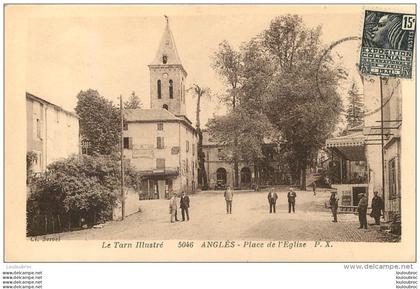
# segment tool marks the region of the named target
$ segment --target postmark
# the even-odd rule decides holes
[[[362,74],[389,77],[408,78],[412,78],[412,70],[414,43],[416,24],[416,14],[411,14],[395,13],[365,10],[362,44],[360,55],[360,63],[359,68]]]

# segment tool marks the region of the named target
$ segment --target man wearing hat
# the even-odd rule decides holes
[[[278,197],[277,193],[273,191],[275,189],[271,188],[270,189],[267,198],[268,198],[269,206],[270,208],[269,213],[276,213],[276,202],[278,198]]]
[[[358,205],[358,213],[360,225],[359,229],[367,229],[367,218],[366,213],[367,215],[368,200],[365,194],[363,193],[361,193],[358,195],[360,199]]]
[[[288,203],[289,212],[290,214],[292,209],[294,214],[295,212],[295,206],[296,194],[291,186],[289,189],[288,195],[287,193]]]
[[[382,214],[384,207],[383,201],[381,197],[379,196],[378,195],[378,191],[374,191],[374,196],[372,199],[372,206],[371,204],[372,210],[370,216],[374,218],[375,220],[375,225],[380,225],[380,218]]]
[[[330,199],[329,201],[333,217],[334,218],[332,222],[337,222],[337,218],[338,204],[339,199],[337,197],[337,192],[338,191],[334,190],[330,192],[332,193],[331,194]]]
[[[169,212],[171,216],[171,223],[178,221],[177,216],[177,208],[178,204],[177,199],[177,194],[175,193],[173,193],[170,200],[169,201]]]

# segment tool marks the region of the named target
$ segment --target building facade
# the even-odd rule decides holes
[[[281,163],[275,159],[277,154],[275,145],[268,143],[263,145],[263,153],[265,157],[265,161],[257,167],[253,164],[245,161],[239,161],[238,166],[238,188],[243,189],[249,189],[258,184],[258,186],[262,187],[274,185],[290,184],[290,177],[287,172],[287,168],[281,167]],[[228,161],[226,157],[227,152],[225,147],[211,140],[210,136],[207,130],[203,130],[203,152],[205,155],[205,167],[208,183],[210,189],[223,189],[228,185],[234,187],[234,176],[235,176],[233,163]]]
[[[124,158],[138,171],[144,176],[140,199],[160,199],[170,197],[171,192],[192,192],[196,190],[197,182],[197,134],[191,122],[186,115],[185,82],[187,74],[179,58],[174,39],[168,23],[167,23],[155,58],[149,66],[150,76],[150,109],[132,109],[124,111]]]
[[[333,186],[337,188],[342,206],[356,206],[359,199],[358,195],[360,192],[367,193],[370,207],[373,194],[376,190],[384,200],[385,221],[391,221],[395,215],[400,215],[401,199],[401,173],[400,169],[402,110],[401,103],[401,88],[399,79],[362,76],[365,112],[364,123],[361,127],[351,130],[349,135],[326,140],[326,147],[332,151],[331,165],[337,168],[336,175],[333,179]],[[351,167],[355,162],[359,167]],[[353,174],[358,178],[352,178]]]
[[[401,135],[402,119],[401,84],[399,79],[393,78],[390,78],[382,80],[382,92],[385,97],[384,102],[386,102],[383,107],[384,139],[384,186],[385,220],[393,220],[395,216],[401,214]]]
[[[27,136],[27,153],[32,152],[37,156],[32,165],[32,170],[34,173],[43,172],[49,164],[55,161],[69,156],[72,154],[78,154],[80,146],[79,143],[80,139],[79,134],[79,120],[76,114],[65,110],[61,107],[32,94],[26,92]]]

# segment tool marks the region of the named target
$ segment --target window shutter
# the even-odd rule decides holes
[[[165,138],[161,137],[161,148],[163,149],[165,147],[164,143],[164,139]]]
[[[128,148],[131,149],[132,149],[133,146],[132,141],[132,137],[129,137],[129,141]]]

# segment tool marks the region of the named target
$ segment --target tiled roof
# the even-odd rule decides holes
[[[167,110],[162,108],[163,109],[125,109],[124,112],[125,119],[128,121],[180,121],[180,118],[177,117]]]
[[[74,117],[79,118],[77,114],[74,112],[64,109],[56,104],[55,104],[44,98],[42,98],[28,92],[26,92],[26,98],[29,99],[30,99],[47,104],[54,107],[58,110],[70,115]]]

